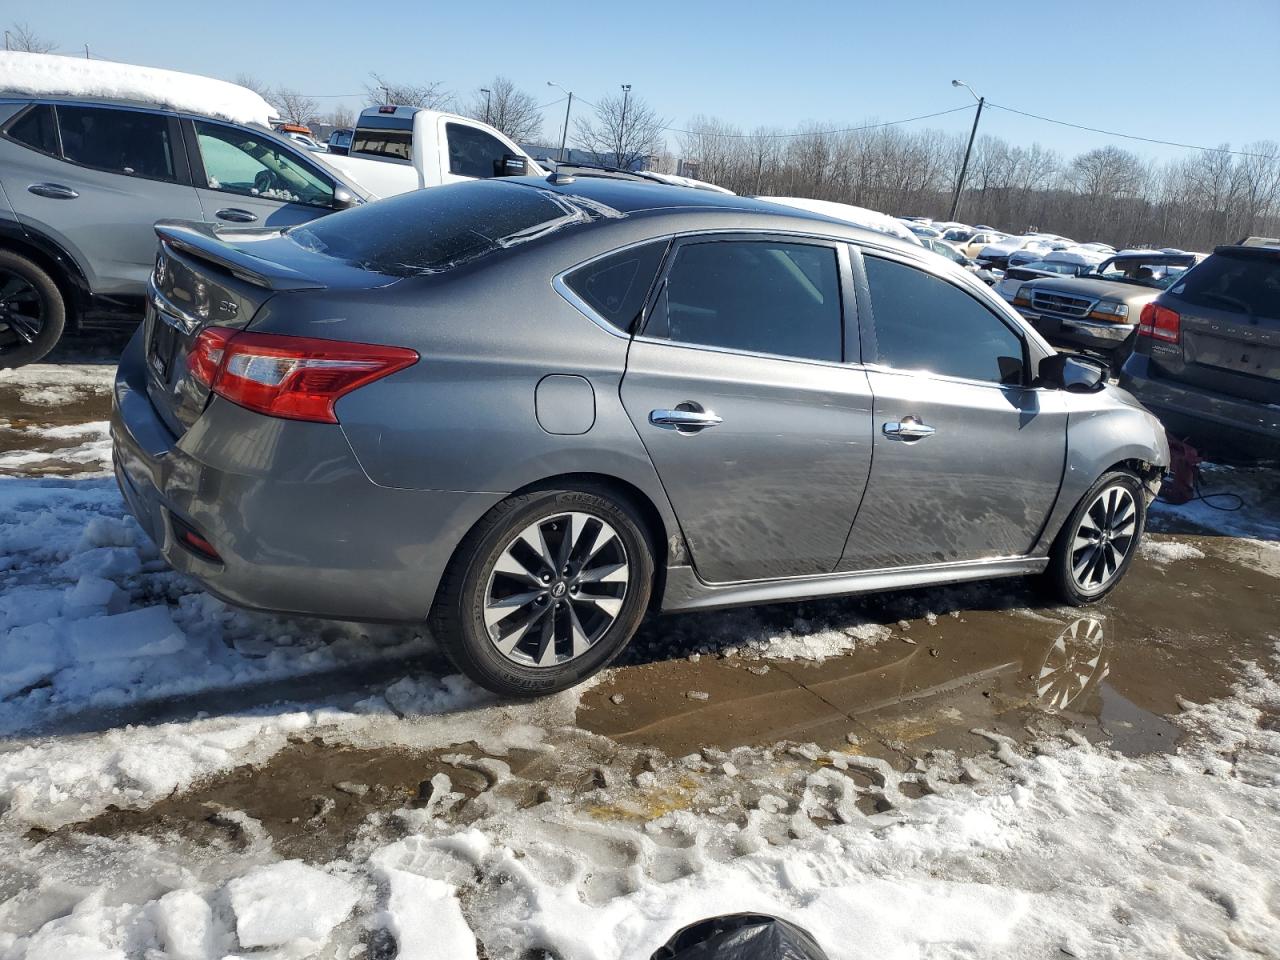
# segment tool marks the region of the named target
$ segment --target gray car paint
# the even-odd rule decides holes
[[[330,209],[198,188],[190,182],[180,138],[173,143],[178,183],[101,171],[46,154],[0,135],[0,169],[6,185],[6,193],[19,223],[55,242],[80,269],[94,295],[142,296],[155,258],[156,246],[153,225],[161,219],[214,220],[219,209],[231,206],[247,207],[265,223],[271,221],[283,227],[330,213]],[[182,120],[206,118],[108,100],[7,97],[0,99],[0,125],[33,102],[137,111]],[[288,153],[335,184],[346,185],[269,131],[250,131],[280,142]],[[74,199],[54,199],[30,193],[29,186],[41,183],[59,184],[78,193]],[[243,125],[211,121],[245,130]]]
[[[877,376],[886,395],[901,377],[851,364],[821,364],[633,341],[558,292],[552,279],[595,255],[642,240],[728,230],[823,236],[889,251],[968,289],[1016,326],[1026,341],[1033,367],[1053,351],[1004,304],[958,268],[852,226],[734,198],[703,201],[678,188],[642,187],[667,208],[614,216],[496,256],[485,267],[374,285],[374,281],[267,295],[252,319],[252,330],[415,347],[419,363],[345,396],[337,405],[340,426],[267,419],[215,398],[187,424],[165,424],[148,397],[140,334],[121,360],[113,422],[122,487],[169,560],[241,605],[348,618],[417,619],[426,614],[441,574],[461,537],[495,502],[533,484],[604,480],[654,512],[659,565],[667,567],[661,607],[683,609],[1029,572],[1043,567],[1053,535],[1089,485],[1108,467],[1126,459],[1163,466],[1168,452],[1154,419],[1114,387],[1086,395],[1028,388],[1015,404],[997,387],[970,405],[995,407],[1007,425],[994,440],[973,426],[948,432],[933,449],[950,446],[945,477],[890,463],[882,490],[861,491],[873,445],[871,389]],[[584,378],[592,387],[593,421],[586,433],[550,433],[539,420],[538,387],[548,376]],[[645,407],[690,399],[732,414],[731,427],[685,437],[647,424]],[[218,570],[172,542],[165,509],[198,523],[228,559]],[[894,508],[924,489],[911,531],[896,521],[904,553],[893,555]],[[997,482],[1010,501],[1008,515],[993,516],[999,497],[973,487]],[[585,422],[585,393],[559,415]],[[927,384],[943,405],[954,385]],[[724,467],[743,457],[753,462],[735,475]],[[1035,439],[1035,450],[1018,448],[1020,435]],[[964,527],[987,520],[982,534]]]

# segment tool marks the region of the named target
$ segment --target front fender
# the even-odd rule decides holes
[[[1070,405],[1067,424],[1067,447],[1063,478],[1056,504],[1033,550],[1036,556],[1045,556],[1070,513],[1102,474],[1120,464],[1142,464],[1142,478],[1152,496],[1170,460],[1168,441],[1162,426],[1156,418],[1125,392],[1115,387],[1108,387],[1091,398],[1072,395],[1085,403]]]

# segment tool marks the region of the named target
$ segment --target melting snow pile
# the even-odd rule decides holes
[[[98,97],[160,104],[172,109],[225,118],[237,122],[266,124],[276,112],[258,93],[236,84],[198,75],[150,67],[49,54],[3,51],[0,55],[0,94],[13,93],[36,96]]]

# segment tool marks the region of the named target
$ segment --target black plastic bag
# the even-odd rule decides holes
[[[784,920],[766,915],[743,913],[709,918],[684,927],[652,955],[651,960],[828,960],[827,955],[807,931]]]

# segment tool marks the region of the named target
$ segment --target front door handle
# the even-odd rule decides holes
[[[883,424],[882,429],[883,434],[890,439],[902,441],[912,441],[926,438],[935,434],[935,428],[924,423],[914,416],[907,416],[896,422],[887,422]]]
[[[690,409],[697,405],[690,403],[681,404],[675,409],[653,409],[649,415],[649,423],[664,429],[673,429],[682,433],[696,433],[709,427],[713,427],[721,423],[722,419],[713,412],[701,409]]]
[[[216,216],[220,219],[232,222],[243,223],[253,222],[258,219],[257,215],[247,210],[239,208],[224,208],[216,212]]]
[[[34,183],[27,188],[30,193],[52,199],[74,199],[79,197],[78,192],[71,188],[57,183]]]

